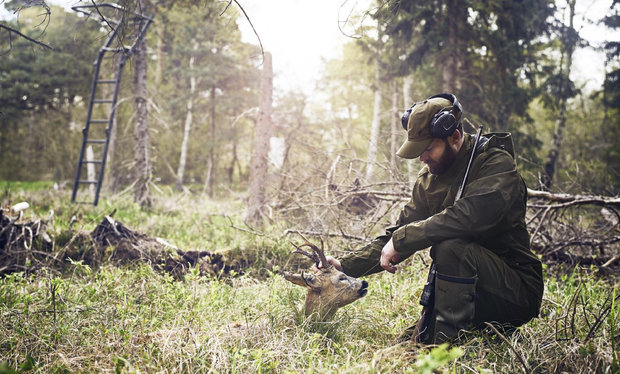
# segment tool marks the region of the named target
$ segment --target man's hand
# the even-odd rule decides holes
[[[339,260],[331,256],[326,256],[326,259],[328,263],[335,267],[335,268],[340,271],[344,271],[343,270],[342,266]],[[315,263],[312,267],[312,271],[315,273],[319,272],[319,268]],[[322,268],[325,266],[322,264],[320,264],[320,267]]]
[[[397,267],[393,263],[398,262],[400,258],[400,254],[396,251],[393,244],[392,239],[390,239],[383,248],[381,253],[380,264],[382,268],[391,273],[395,273]]]

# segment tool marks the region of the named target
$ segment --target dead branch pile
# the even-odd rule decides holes
[[[612,272],[620,266],[620,211],[620,198],[597,196],[554,194],[541,191],[527,190],[530,197],[528,205],[528,228],[531,234],[531,244],[533,249],[542,256],[546,263],[566,264],[572,266],[577,264],[595,266],[600,272]]]
[[[47,220],[38,219],[33,221],[25,222],[20,222],[21,213],[16,217],[11,217],[2,209],[0,209],[0,274],[8,273],[25,270],[26,266],[37,258],[50,258],[50,251],[53,245],[52,240],[47,233]]]
[[[54,239],[46,232],[47,221],[38,219],[33,221],[20,222],[19,217],[15,218],[9,216],[0,211],[0,275],[21,271],[31,272],[44,267],[62,269],[71,261],[80,261],[84,264],[97,267],[107,262],[130,265],[140,263],[148,263],[156,269],[165,271],[180,279],[192,268],[197,268],[200,275],[219,277],[241,274],[248,265],[248,260],[241,258],[230,259],[225,254],[202,251],[183,251],[159,238],[152,238],[143,233],[131,229],[109,216],[104,217],[100,224],[91,232],[63,232]]]
[[[571,266],[578,265],[592,265],[602,272],[614,273],[620,266],[620,229],[618,223],[620,219],[620,198],[603,196],[558,194],[554,194],[542,191],[528,190],[528,206],[527,223],[531,236],[532,250],[541,255],[545,263],[554,265],[559,264]],[[401,206],[410,199],[410,189],[406,183],[391,182],[364,186],[354,182],[349,185],[336,185],[327,180],[324,184],[312,187],[305,180],[299,183],[304,186],[304,193],[293,192],[289,194],[279,193],[282,198],[274,206],[275,210],[298,230],[310,235],[356,239],[355,245],[372,238],[383,228],[392,224]]]
[[[164,270],[176,276],[181,276],[187,273],[192,267],[198,267],[200,275],[209,275],[218,277],[227,276],[232,273],[241,274],[247,265],[247,261],[240,259],[230,260],[223,254],[206,251],[183,251],[161,239],[149,237],[145,234],[131,229],[107,215],[90,235],[96,245],[96,248],[103,249],[107,252],[106,256],[111,260],[125,264],[140,262],[147,262],[156,268]]]

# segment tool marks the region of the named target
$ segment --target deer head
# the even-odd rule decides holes
[[[293,274],[289,272],[284,272],[283,275],[288,281],[308,289],[305,301],[304,311],[306,316],[316,315],[319,320],[325,320],[333,316],[337,309],[351,303],[367,294],[368,283],[347,275],[337,269],[327,262],[323,249],[323,242],[321,239],[321,249],[310,242],[301,233],[297,233],[304,239],[305,243],[300,246],[298,246],[291,242],[296,249],[293,253],[298,253],[306,256],[312,259],[320,270],[316,274],[310,273]],[[312,254],[301,249],[303,247],[308,247],[312,249]]]

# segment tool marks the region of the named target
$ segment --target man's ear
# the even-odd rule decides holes
[[[462,136],[462,134],[461,130],[457,129],[453,132],[453,134],[449,136],[449,143],[451,147],[451,148],[456,149],[457,146]]]

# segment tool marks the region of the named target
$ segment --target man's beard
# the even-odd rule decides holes
[[[443,139],[446,146],[443,153],[440,158],[437,162],[433,162],[428,164],[429,169],[432,174],[437,175],[444,173],[452,164],[456,158],[458,152],[453,149],[448,143],[447,139]]]

